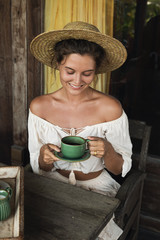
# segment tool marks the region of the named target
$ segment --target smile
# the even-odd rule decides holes
[[[69,83],[70,86],[75,89],[79,89],[84,85],[76,85]]]

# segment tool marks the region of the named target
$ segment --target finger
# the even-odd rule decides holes
[[[56,157],[52,158],[48,156],[49,157],[45,156],[44,158],[44,162],[47,164],[51,164],[55,162],[55,161],[59,161],[60,160]]]
[[[105,149],[105,144],[103,140],[100,139],[96,141],[91,141],[91,144],[89,145],[91,149],[94,148],[94,149],[97,148],[97,150],[101,150]]]
[[[50,149],[46,149],[44,155],[44,161],[47,163],[53,163],[54,161],[58,161],[59,159],[54,155],[54,151],[50,151]]]
[[[96,157],[101,158],[104,156],[104,151],[92,151],[90,152],[91,154],[92,155]]]
[[[98,141],[90,141],[88,142],[89,148],[95,148],[99,145]]]
[[[89,136],[86,138],[92,141],[96,141],[100,138],[99,137],[91,136]]]
[[[60,148],[57,146],[52,144],[48,144],[49,148],[51,148],[51,149],[56,151],[59,152],[60,152]]]
[[[104,149],[104,145],[102,144],[98,144],[94,145],[95,144],[89,146],[90,151],[103,151]]]
[[[92,140],[88,142],[90,146],[103,145],[104,143],[104,139],[99,137],[88,137],[89,140]]]
[[[44,159],[44,163],[48,165],[53,164],[55,161],[53,159],[45,157]]]

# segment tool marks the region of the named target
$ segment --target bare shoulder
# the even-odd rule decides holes
[[[51,96],[48,94],[46,95],[39,96],[33,99],[30,105],[30,109],[32,113],[40,117],[44,117],[42,116],[44,112],[45,112],[49,109],[50,101]]]
[[[102,94],[104,93],[99,93],[99,99],[98,97],[99,101],[98,100],[99,104],[99,109],[100,109],[102,114],[105,121],[110,121],[118,119],[122,114],[123,110],[120,102],[114,97],[110,95]]]

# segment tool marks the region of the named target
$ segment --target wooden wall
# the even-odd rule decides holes
[[[12,115],[13,117],[12,110],[12,50],[11,21],[11,7],[10,0],[0,0],[0,24],[1,22],[0,31],[0,161],[2,161],[8,163],[10,162],[10,147],[12,144],[13,140],[13,136]]]
[[[34,97],[43,93],[43,67],[31,55],[29,49],[29,45],[31,41],[35,36],[43,31],[43,22],[44,0],[0,0],[0,53],[0,79],[1,83],[0,94],[1,99],[0,104],[0,161],[11,165],[11,147],[17,149],[22,149],[27,147],[27,121],[29,104]]]

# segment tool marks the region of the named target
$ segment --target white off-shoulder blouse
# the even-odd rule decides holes
[[[47,121],[39,117],[34,114],[29,110],[28,126],[28,130],[29,136],[28,144],[30,155],[30,163],[32,168],[34,172],[41,175],[43,171],[39,167],[38,159],[39,157],[40,149],[42,145],[50,143],[56,145],[60,147],[62,138],[69,135],[76,135],[85,138],[89,136],[95,136],[107,139],[112,145],[116,152],[122,155],[124,161],[122,171],[122,177],[124,177],[131,168],[131,162],[132,146],[129,134],[128,123],[128,119],[124,111],[121,116],[117,119],[109,122],[106,122],[85,127],[81,129],[68,129],[62,128]],[[54,162],[54,166],[56,169],[73,170],[77,170],[82,172],[86,174],[90,172],[95,172],[100,170],[104,168],[104,163],[103,159],[95,157],[96,156],[92,156],[86,160],[81,162],[77,162],[73,163],[61,160]],[[67,132],[70,130],[70,133]]]

